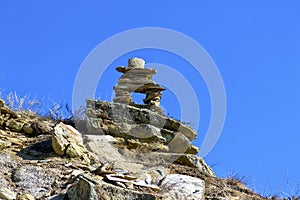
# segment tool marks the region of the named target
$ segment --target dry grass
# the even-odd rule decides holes
[[[18,112],[28,112],[33,113],[39,116],[46,117],[54,120],[67,122],[68,124],[73,123],[74,123],[74,116],[69,106],[63,98],[60,102],[56,102],[49,98],[42,98],[32,97],[30,94],[22,96],[17,94],[16,92],[12,92],[6,93],[2,90],[0,90],[0,98],[4,100],[5,101],[7,106],[12,110]],[[78,113],[74,113],[79,116],[79,114],[83,114],[81,109]]]

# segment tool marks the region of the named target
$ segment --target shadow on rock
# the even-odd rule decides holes
[[[21,150],[16,154],[21,157],[25,160],[42,160],[55,156],[54,152],[52,148],[52,144],[51,137],[50,139],[46,139],[38,142],[28,147]]]

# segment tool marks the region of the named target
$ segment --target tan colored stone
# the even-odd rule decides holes
[[[10,146],[11,146],[11,142],[7,140],[6,141],[1,139],[0,140],[0,152],[3,148],[4,149]]]
[[[193,154],[194,155],[198,153],[199,152],[199,148],[196,146],[192,145],[191,144],[185,153],[188,154]]]
[[[14,200],[16,199],[16,195],[12,190],[5,188],[0,188],[0,199],[7,200]]]
[[[33,126],[34,126],[36,132],[37,130],[37,133],[44,134],[52,133],[54,129],[53,128],[54,124],[53,124],[49,121],[44,120],[42,121],[35,121]]]
[[[65,156],[64,155],[68,156],[72,158],[80,157],[84,157],[87,152],[88,152],[85,148],[83,144],[83,142],[81,134],[74,128],[72,126],[66,125],[61,122],[60,124],[56,125],[54,129],[54,133],[52,135],[52,147],[55,153],[56,153],[61,156]]]
[[[32,134],[33,132],[33,127],[32,129],[31,124],[24,124],[23,129],[24,132],[28,134]]]
[[[6,107],[6,103],[5,102],[3,99],[0,99],[0,107]]]
[[[30,194],[23,194],[19,196],[18,199],[21,200],[35,200],[34,196],[33,196]]]
[[[10,120],[6,121],[6,126],[13,131],[20,132],[22,129],[24,125],[24,122],[18,121],[14,119],[8,119]]]

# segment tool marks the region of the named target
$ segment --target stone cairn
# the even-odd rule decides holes
[[[132,149],[141,149],[152,152],[161,152],[178,153],[197,154],[199,149],[190,143],[197,137],[197,132],[179,121],[163,114],[159,106],[162,93],[165,89],[152,80],[152,75],[156,73],[155,69],[144,68],[145,60],[138,58],[131,58],[128,62],[128,67],[119,67],[115,69],[123,74],[114,88],[116,95],[112,102],[108,102],[92,100],[87,100],[86,105],[86,111],[87,121],[85,126],[89,134],[97,135],[105,134],[117,138],[117,146],[121,148]],[[134,92],[141,93],[147,95],[144,99],[144,105],[133,103],[131,93]]]
[[[156,69],[144,68],[145,62],[142,58],[132,58],[128,60],[128,67],[121,66],[116,68],[117,71],[123,73],[123,74],[118,81],[118,84],[114,88],[115,94],[115,98],[112,100],[116,103],[120,103],[129,105],[141,108],[145,107],[146,108],[157,111],[160,111],[160,103],[162,91],[166,89],[160,86],[160,85],[155,83],[152,79],[152,75],[156,74]],[[132,92],[145,94],[147,96],[143,99],[144,105],[140,105],[133,102],[131,94]]]

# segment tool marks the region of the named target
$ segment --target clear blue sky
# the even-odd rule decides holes
[[[78,69],[88,53],[102,41],[115,34],[133,28],[153,26],[173,29],[188,35],[204,47],[218,67],[223,79],[227,96],[227,113],[225,125],[221,137],[212,152],[205,158],[213,167],[218,176],[224,176],[233,171],[240,175],[250,177],[253,188],[262,194],[294,195],[290,188],[296,190],[300,181],[299,143],[300,139],[300,96],[299,92],[300,80],[300,1],[250,1],[242,3],[238,1],[177,1],[173,3],[158,1],[143,3],[139,1],[106,1],[102,4],[98,1],[13,1],[3,0],[0,4],[0,22],[1,26],[0,37],[0,87],[6,91],[17,91],[20,95],[31,94],[41,97],[50,95],[57,102],[63,97],[71,103],[73,85]],[[141,56],[148,62],[162,63],[179,68],[187,63],[181,59],[162,51],[145,50],[132,52],[117,59],[107,71],[108,78],[98,85],[99,96],[103,99],[107,99],[107,93],[120,75],[112,69],[121,64],[125,65],[129,56]],[[198,88],[201,94],[201,119],[198,140],[194,143],[201,145],[202,133],[207,128],[210,117],[210,108],[209,97],[203,81],[199,80]],[[174,98],[171,94],[167,94],[162,103],[169,114],[176,117],[180,115],[176,103],[167,106],[167,97]],[[186,78],[195,83],[194,77],[187,72]]]

